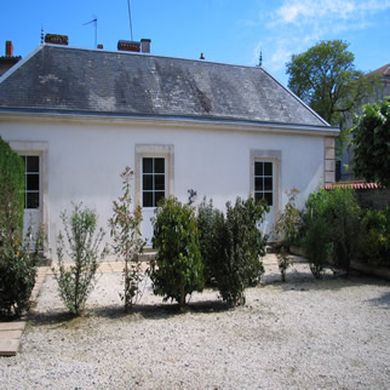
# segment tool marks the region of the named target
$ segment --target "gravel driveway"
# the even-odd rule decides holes
[[[77,319],[68,318],[56,293],[56,283],[50,275],[41,292],[40,300],[23,337],[21,354],[11,358],[0,358],[0,388],[5,389],[105,389],[109,388],[126,389],[142,388],[149,389],[283,389],[287,388],[304,389],[322,388],[329,389],[388,389],[390,381],[390,283],[354,276],[348,280],[330,275],[323,281],[314,281],[306,264],[298,264],[288,271],[288,283],[280,284],[273,256],[267,256],[266,285],[247,290],[247,305],[228,311],[217,298],[217,294],[209,290],[193,296],[189,311],[178,314],[174,305],[161,303],[161,298],[152,296],[148,285],[141,303],[134,314],[124,314],[121,307],[118,292],[121,275],[117,273],[102,274],[89,301],[87,316]]]

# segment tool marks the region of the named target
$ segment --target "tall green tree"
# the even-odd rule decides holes
[[[390,187],[390,98],[385,99],[382,103],[368,104],[363,107],[363,113],[358,119],[356,124],[352,130],[355,148],[354,151],[354,171],[357,176],[363,177],[367,180],[377,182],[387,187]]]
[[[299,97],[323,118],[332,125],[338,125],[342,127],[347,114],[352,112],[360,106],[365,96],[372,92],[374,85],[374,80],[354,68],[354,54],[348,50],[349,43],[339,40],[330,40],[320,42],[301,54],[293,55],[287,66],[287,72],[289,76],[288,87]]]

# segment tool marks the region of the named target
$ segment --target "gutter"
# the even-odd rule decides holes
[[[339,128],[328,126],[321,126],[297,124],[288,124],[276,122],[256,121],[227,118],[196,117],[194,116],[173,116],[155,115],[104,113],[98,112],[62,111],[32,110],[24,109],[0,108],[0,120],[9,119],[23,121],[36,120],[78,122],[94,122],[100,124],[132,124],[144,126],[152,125],[160,127],[193,128],[202,128],[223,129],[256,132],[264,132],[287,133],[302,134],[316,136],[329,136],[336,137],[339,132]]]

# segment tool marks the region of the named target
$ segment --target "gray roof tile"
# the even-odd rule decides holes
[[[129,53],[79,49],[58,46],[44,45],[0,83],[0,108],[69,112],[80,112],[122,115],[168,116],[215,119],[222,119],[322,126],[327,125],[305,105],[261,68],[240,66]]]

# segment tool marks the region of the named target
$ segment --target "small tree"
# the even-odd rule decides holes
[[[204,283],[203,271],[203,264],[199,247],[198,231],[195,218],[194,211],[190,206],[181,204],[176,198],[166,198],[156,210],[156,216],[154,224],[154,229],[153,246],[157,251],[155,263],[152,264],[151,275],[155,293],[164,296],[164,300],[173,299],[177,301],[182,308],[186,302],[186,297],[194,291],[202,291]]]
[[[87,299],[94,286],[95,276],[98,266],[99,250],[104,234],[101,228],[95,236],[97,220],[96,212],[84,207],[80,204],[75,206],[69,219],[65,211],[61,215],[65,232],[65,237],[69,247],[66,252],[64,238],[61,231],[58,236],[57,243],[58,271],[53,267],[53,272],[58,284],[60,295],[65,305],[72,314],[80,315],[84,308]],[[73,262],[66,265],[64,259],[66,253]],[[100,256],[104,257],[105,251],[102,251]]]
[[[216,213],[214,220],[215,228],[215,249],[218,254],[210,265],[212,269],[212,274],[216,280],[217,287],[221,295],[223,300],[232,306],[244,304],[245,300],[244,289],[250,286],[254,286],[260,279],[264,271],[260,257],[265,255],[265,247],[266,239],[257,228],[257,224],[263,220],[265,213],[269,207],[261,202],[256,202],[251,198],[244,200],[237,198],[233,207],[229,201],[226,205],[226,217],[221,213]]]
[[[302,223],[301,214],[295,205],[295,201],[296,195],[300,192],[296,189],[287,192],[288,200],[283,212],[278,219],[275,226],[275,231],[278,236],[279,242],[277,246],[277,256],[279,269],[281,273],[282,281],[286,282],[286,271],[290,264],[289,250],[291,245],[297,240]]]
[[[356,125],[353,129],[354,142],[355,146],[354,153],[354,166],[355,174],[368,180],[377,182],[387,187],[390,186],[390,97],[383,102],[375,104],[368,104],[363,107],[363,113],[358,119]]]
[[[145,242],[141,237],[140,228],[140,224],[142,220],[142,212],[139,206],[135,208],[134,212],[131,211],[131,191],[130,182],[133,176],[133,171],[127,166],[121,175],[123,185],[122,186],[123,194],[118,200],[113,202],[113,215],[109,222],[111,229],[111,236],[113,240],[113,249],[118,258],[125,262],[123,271],[124,281],[124,293],[119,295],[124,302],[125,310],[129,309],[141,298],[141,292],[139,285],[143,279],[140,256],[144,248]]]

